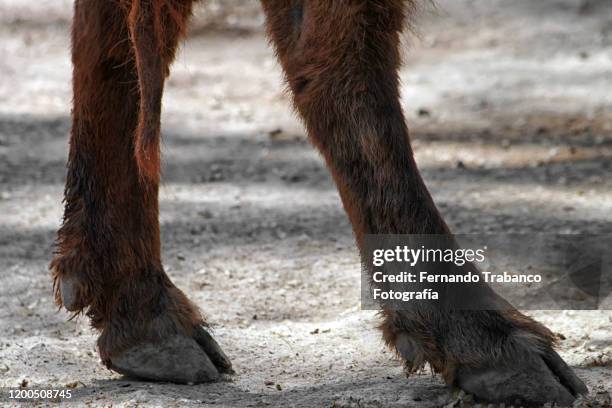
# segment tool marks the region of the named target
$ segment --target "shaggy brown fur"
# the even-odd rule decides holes
[[[75,5],[72,40],[74,102],[72,115],[73,119],[65,194],[64,222],[58,234],[57,253],[51,265],[55,281],[61,276],[74,277],[79,284],[79,302],[75,310],[86,310],[94,326],[102,332],[99,342],[100,355],[104,359],[141,340],[146,333],[156,333],[162,338],[164,331],[149,330],[163,310],[173,321],[166,325],[172,330],[188,330],[203,320],[198,310],[172,283],[164,272],[161,261],[158,212],[159,146],[159,117],[163,82],[191,10],[191,2],[180,1],[138,0],[117,2],[102,0],[78,0]],[[56,284],[56,301],[62,301]]]
[[[73,122],[65,197],[65,218],[58,235],[57,254],[51,265],[55,280],[68,276],[79,282],[79,301],[73,310],[85,310],[102,334],[98,343],[103,360],[148,337],[163,336],[169,331],[189,332],[194,325],[204,322],[197,308],[175,287],[164,272],[161,261],[158,210],[160,111],[164,81],[191,11],[191,0],[77,0],[72,34],[74,99]],[[400,33],[415,4],[411,0],[349,0],[341,2],[325,0],[262,0],[269,33],[293,96],[294,105],[304,121],[310,139],[324,157],[336,183],[360,248],[365,234],[449,234],[449,230],[438,211],[416,167],[399,99],[398,78]],[[406,334],[419,343],[419,356],[402,356],[418,364],[427,360],[451,382],[456,367],[497,364],[549,348],[553,342],[550,331],[516,311],[502,312],[492,311],[470,312],[414,309],[410,311],[384,311],[381,327],[385,341],[393,347],[400,335]],[[61,295],[56,291],[57,302],[61,305]]]
[[[309,1],[304,8],[301,1],[263,0],[270,35],[292,91],[295,106],[304,120],[310,139],[323,155],[337,185],[360,247],[364,234],[448,234],[449,230],[439,213],[420,175],[414,160],[399,99],[398,80],[400,33],[414,4],[401,0],[328,2],[324,0]],[[505,359],[528,355],[527,351],[552,343],[550,331],[515,311],[510,313],[415,310],[397,312],[384,310],[383,337],[392,347],[399,332],[407,332],[421,343],[424,355],[420,360],[427,360],[451,382],[455,366],[459,364],[481,365]],[[524,331],[534,336],[518,335]]]

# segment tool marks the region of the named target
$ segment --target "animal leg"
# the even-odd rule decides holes
[[[295,108],[303,118],[310,140],[322,154],[335,181],[360,249],[365,234],[450,234],[449,230],[437,209],[420,175],[414,159],[399,99],[398,78],[400,33],[415,2],[404,0],[352,0],[340,2],[321,0],[262,0],[267,19],[268,31],[292,92]],[[422,308],[416,305],[414,310],[404,311],[385,310],[382,327],[385,340],[413,365],[428,361],[451,384],[458,385],[482,400],[514,403],[517,398],[529,404],[541,404],[548,401],[568,405],[579,394],[587,393],[586,388],[554,351],[552,336],[549,330],[515,310],[505,311],[463,311]],[[487,292],[473,293],[484,298]]]
[[[159,161],[159,120],[163,83],[191,8],[191,1],[173,0],[134,0],[128,1],[76,0],[72,37],[73,81],[74,97],[63,224],[58,233],[56,255],[50,266],[54,280],[56,303],[76,313],[83,311],[90,317],[93,326],[101,332],[98,343],[101,358],[108,367],[124,374],[147,379],[181,382],[213,381],[222,372],[231,372],[231,364],[209,333],[205,320],[198,309],[171,281],[164,271],[161,260],[158,211]]]

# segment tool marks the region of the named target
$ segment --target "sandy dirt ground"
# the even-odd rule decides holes
[[[253,7],[220,16],[215,22],[198,14],[193,35],[186,41],[169,80],[164,103],[164,172],[161,200],[163,255],[169,276],[209,315],[218,339],[234,362],[238,374],[226,382],[194,386],[146,383],[126,379],[103,368],[94,347],[96,335],[83,317],[72,320],[53,305],[48,267],[56,228],[60,224],[70,108],[69,0],[41,1],[35,6],[18,0],[0,0],[0,329],[0,387],[72,386],[71,406],[124,406],[427,407],[460,405],[463,398],[426,370],[406,379],[399,362],[382,344],[374,311],[360,311],[360,265],[351,231],[334,186],[318,154],[311,148],[283,90],[281,73],[261,29],[261,15]],[[403,104],[410,125],[418,163],[440,209],[456,232],[517,232],[612,233],[612,6],[608,1],[538,0],[440,0],[437,9],[423,7],[415,35],[406,36],[405,65],[401,72]],[[612,383],[612,311],[530,311],[560,336],[560,353],[586,382],[592,393],[579,406],[609,406]]]

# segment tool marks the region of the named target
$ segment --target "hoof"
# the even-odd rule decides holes
[[[184,384],[209,382],[218,380],[221,373],[233,373],[230,362],[217,343],[206,330],[199,326],[194,329],[193,338],[178,333],[159,342],[138,344],[115,357],[111,357],[107,363],[108,368],[129,377],[154,381],[164,381]]]
[[[587,394],[588,390],[584,384],[571,370],[555,351],[550,351],[542,357],[536,356],[531,360],[520,362],[516,365],[484,368],[459,368],[456,373],[455,380],[455,385],[476,397],[476,399],[491,402],[523,405],[530,406],[548,403],[555,403],[562,406],[570,406],[576,400],[577,396]]]

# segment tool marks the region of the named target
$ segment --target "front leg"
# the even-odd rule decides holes
[[[159,137],[159,109],[164,76],[175,50],[182,27],[191,9],[191,1],[159,2],[152,0],[138,0],[114,2],[105,0],[78,0],[75,6],[72,41],[74,99],[63,225],[58,233],[56,257],[51,263],[57,303],[74,312],[85,311],[100,334],[98,348],[103,362],[110,368],[124,374],[147,379],[181,382],[213,381],[222,372],[231,372],[231,364],[209,333],[205,321],[197,307],[172,283],[164,271],[161,260],[158,203],[159,145],[151,136]],[[161,21],[165,24],[163,33],[147,36]],[[160,59],[157,65],[135,63],[151,57]],[[141,167],[137,158],[149,161]],[[138,39],[151,40],[139,45]],[[157,72],[146,69],[160,67]]]
[[[399,100],[398,71],[400,61],[399,34],[415,2],[407,0],[355,0],[340,2],[321,0],[263,0],[269,31],[292,92],[295,106],[303,118],[311,141],[322,153],[336,183],[345,209],[351,221],[358,245],[362,249],[365,234],[450,234],[449,230],[439,213],[420,175],[414,160]],[[517,396],[530,405],[547,402],[570,403],[587,389],[554,352],[551,333],[547,329],[515,310],[507,312],[487,311],[466,312],[436,309],[424,310],[417,306],[414,310],[403,312],[386,311],[382,327],[385,340],[415,366],[427,360],[451,384],[456,384],[483,400],[515,403]]]

